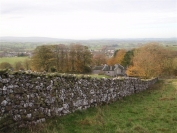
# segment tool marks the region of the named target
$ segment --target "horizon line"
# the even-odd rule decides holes
[[[94,40],[109,39],[113,39],[111,40],[116,39],[177,39],[177,37],[136,37],[138,38],[134,37],[130,38],[132,37],[123,38],[125,37],[119,38],[92,38],[82,39],[78,39],[64,38],[52,37],[38,36],[0,36],[0,40],[2,38],[9,38],[7,37],[11,38],[9,37],[14,38],[42,38],[55,39],[70,40]]]

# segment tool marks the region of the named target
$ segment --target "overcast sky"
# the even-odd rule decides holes
[[[31,36],[44,37],[49,37],[69,39],[89,39],[112,38],[162,38],[177,37],[177,0],[0,0],[0,36],[14,36],[27,37]]]

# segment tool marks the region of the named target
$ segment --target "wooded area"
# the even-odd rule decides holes
[[[148,43],[144,45],[137,48],[129,49],[130,50],[124,49],[120,49],[116,50],[113,56],[109,58],[104,52],[93,52],[86,46],[79,44],[73,44],[67,45],[63,44],[55,45],[44,45],[36,47],[32,54],[31,58],[23,60],[23,62],[15,62],[13,66],[8,62],[4,62],[0,63],[0,69],[12,69],[17,71],[20,70],[28,70],[30,69],[34,71],[58,72],[63,73],[91,73],[91,71],[94,66],[98,66],[106,64],[111,65],[120,64],[126,68],[126,72],[128,76],[133,76],[138,77],[149,78],[159,76],[172,76],[177,75],[177,51],[169,48],[158,43]]]
[[[88,51],[88,47],[82,45],[76,44],[72,44],[68,46],[61,44],[60,45],[42,46],[37,47],[34,51],[33,55],[31,59],[32,66],[32,70],[43,71],[49,72],[49,71],[53,72],[57,71],[58,72],[69,72],[74,73],[72,72],[82,73],[86,73],[91,72],[91,68],[88,66],[91,64],[92,56],[89,50]]]
[[[133,49],[129,51],[127,51],[123,49],[117,51],[113,57],[107,60],[107,64],[112,65],[116,64],[117,63],[122,65],[127,68],[127,71],[126,72],[128,76],[132,76],[149,78],[159,76],[165,76],[176,75],[177,73],[177,52],[173,50],[167,48],[157,43],[149,43],[145,45],[138,48]]]

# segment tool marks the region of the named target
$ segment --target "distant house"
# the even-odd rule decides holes
[[[96,66],[92,69],[92,73],[95,74],[99,74],[103,73],[102,68],[103,70],[104,65],[100,66]]]
[[[108,75],[113,77],[118,76],[126,76],[125,69],[122,65],[118,64],[116,64],[112,66],[106,65],[106,64],[102,66],[97,66],[93,68],[93,72],[94,74],[105,73],[103,74]]]

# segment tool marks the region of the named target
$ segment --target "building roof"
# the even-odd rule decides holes
[[[96,66],[92,69],[95,70],[102,70],[104,66]]]
[[[101,70],[106,71],[114,71],[115,67],[116,66],[111,66],[105,65],[103,69]]]
[[[118,67],[122,70],[126,69],[121,65],[119,64],[115,64],[119,66]]]
[[[117,67],[121,69],[122,70],[124,70],[124,67],[123,66],[119,64],[116,64],[113,66],[104,65],[103,69],[101,70],[106,71],[114,71]]]

